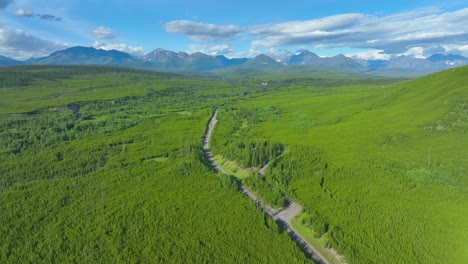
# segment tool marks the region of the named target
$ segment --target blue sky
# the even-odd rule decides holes
[[[223,54],[229,57],[251,57],[261,53],[286,54],[301,49],[308,49],[322,56],[333,56],[341,53],[359,58],[376,59],[387,59],[392,56],[405,55],[427,57],[434,53],[453,53],[468,56],[468,15],[468,0],[439,1],[429,0],[416,0],[370,1],[366,0],[266,1],[247,0],[227,1],[204,0],[190,1],[135,0],[131,1],[117,0],[98,1],[94,0],[0,0],[0,55],[21,59],[44,56],[54,51],[77,45],[125,51],[137,56],[148,53],[157,48],[193,53],[199,51],[211,54]]]

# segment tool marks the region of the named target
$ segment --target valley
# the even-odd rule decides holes
[[[287,73],[273,72],[247,77],[231,74],[225,78],[95,66],[19,66],[0,69],[0,241],[0,263],[83,262],[240,263],[463,263],[468,257],[468,199],[467,156],[468,106],[467,67],[461,67],[411,80],[391,79],[346,72],[318,71]]]
[[[283,228],[291,234],[291,236],[307,255],[314,260],[315,263],[319,263],[328,264],[327,260],[296,231],[291,225],[291,221],[293,217],[299,214],[302,210],[301,206],[290,199],[286,197],[285,198],[287,202],[287,208],[281,208],[278,210],[265,203],[254,193],[240,183],[238,183],[239,191],[256,203],[255,204],[262,208],[262,210],[274,220]],[[224,170],[216,161],[213,156],[209,147],[212,132],[217,122],[217,111],[216,109],[208,125],[207,131],[205,135],[204,148],[206,155],[214,168],[228,177],[232,176]],[[259,177],[264,177],[263,173],[268,167],[268,163],[259,170]]]
[[[385,1],[336,0],[297,1],[77,1],[0,0],[0,264],[38,263],[289,264],[468,264],[468,26],[468,1],[403,0]]]

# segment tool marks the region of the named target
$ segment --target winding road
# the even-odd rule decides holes
[[[328,264],[328,261],[316,250],[292,227],[291,222],[294,216],[298,214],[302,211],[302,207],[289,198],[284,196],[290,206],[288,208],[277,210],[263,203],[257,198],[255,194],[241,184],[239,188],[242,193],[254,201],[258,206],[262,208],[264,212],[274,219],[277,223],[290,233],[291,237],[298,244],[305,254],[317,263],[324,264]],[[230,176],[216,161],[209,147],[212,133],[217,121],[217,116],[218,110],[215,110],[209,122],[205,135],[203,147],[205,154],[214,168],[218,171],[228,176]],[[263,180],[265,180],[265,172],[269,165],[269,162],[258,171]],[[270,186],[272,185],[267,182]]]

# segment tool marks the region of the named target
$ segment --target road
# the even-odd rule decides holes
[[[285,198],[289,204],[288,208],[277,210],[261,202],[256,196],[256,195],[244,186],[240,184],[239,188],[242,193],[251,199],[267,214],[271,217],[281,226],[290,233],[292,239],[297,243],[307,256],[311,258],[314,262],[322,264],[328,264],[328,261],[316,250],[292,227],[291,222],[294,216],[298,214],[302,211],[302,207],[291,199],[285,196]],[[228,176],[230,176],[216,161],[209,147],[212,133],[217,121],[217,116],[218,110],[215,110],[209,122],[206,132],[204,140],[203,148],[206,155],[213,167],[218,171]],[[263,180],[271,187],[271,184],[266,181],[265,176],[265,172],[269,165],[268,163],[259,170],[259,173]]]

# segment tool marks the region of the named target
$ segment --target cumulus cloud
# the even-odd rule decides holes
[[[118,35],[111,30],[112,29],[105,27],[101,26],[96,28],[92,31],[93,36],[98,39],[115,39],[117,36]]]
[[[413,47],[407,50],[407,51],[400,54],[401,55],[409,56],[417,58],[421,58],[422,59],[426,58],[425,53],[425,49],[422,47]]]
[[[294,37],[299,37],[308,36],[312,38],[316,36],[331,34],[335,31],[345,30],[347,28],[351,27],[367,17],[361,14],[344,14],[340,15],[331,16],[319,19],[304,21],[291,21],[282,23],[265,25],[255,26],[250,28],[250,33],[261,38],[274,37],[280,37],[284,35],[288,35]],[[287,40],[282,40],[278,39],[278,41],[285,41]],[[298,40],[294,40],[295,43]]]
[[[189,51],[187,52],[192,53],[199,52],[214,56],[219,55],[225,55],[231,53],[233,50],[230,45],[226,44],[211,46],[205,45],[189,45]]]
[[[141,46],[129,46],[125,44],[108,44],[102,43],[98,41],[95,41],[95,42],[92,46],[97,49],[110,50],[116,50],[128,53],[134,56],[140,56],[144,55],[144,48]]]
[[[319,45],[326,48],[345,47],[368,49],[375,49],[388,54],[400,54],[417,47],[423,48],[446,44],[466,44],[468,40],[468,16],[468,8],[450,12],[443,12],[437,9],[424,9],[383,17],[379,17],[362,14],[348,14],[331,16],[307,21],[293,21],[274,24],[254,26],[248,29],[249,33],[257,37],[252,44],[253,48],[260,47],[299,45]]]
[[[383,53],[383,50],[369,50],[367,51],[363,51],[354,53],[346,54],[346,56],[358,59],[371,60],[386,60],[390,59],[391,56],[387,54]]]
[[[4,27],[0,27],[0,54],[17,59],[22,60],[27,59],[33,57],[39,57],[46,56],[55,51],[67,48],[68,46],[64,44],[52,41],[42,39],[36,36],[32,35],[20,30],[16,30]]]
[[[464,55],[462,56],[468,57],[468,45],[459,45],[450,44],[446,45],[443,45],[443,47],[446,51],[446,53],[451,53],[459,55]]]
[[[263,50],[252,48],[248,49],[250,50],[235,52],[228,54],[227,58],[237,58],[254,57],[261,54],[263,54],[266,52]]]
[[[4,9],[5,8],[9,5],[15,1],[13,0],[0,0],[0,9]]]
[[[241,33],[241,28],[235,25],[219,26],[212,24],[202,23],[184,20],[179,20],[177,21],[172,21],[165,24],[164,23],[164,27],[167,32],[184,35],[188,37],[192,40],[202,42],[213,42],[230,39],[237,36]]]
[[[23,17],[31,18],[33,17],[37,17],[43,20],[54,21],[62,21],[62,19],[63,18],[48,14],[37,14],[30,10],[18,9],[15,13],[16,16]]]

